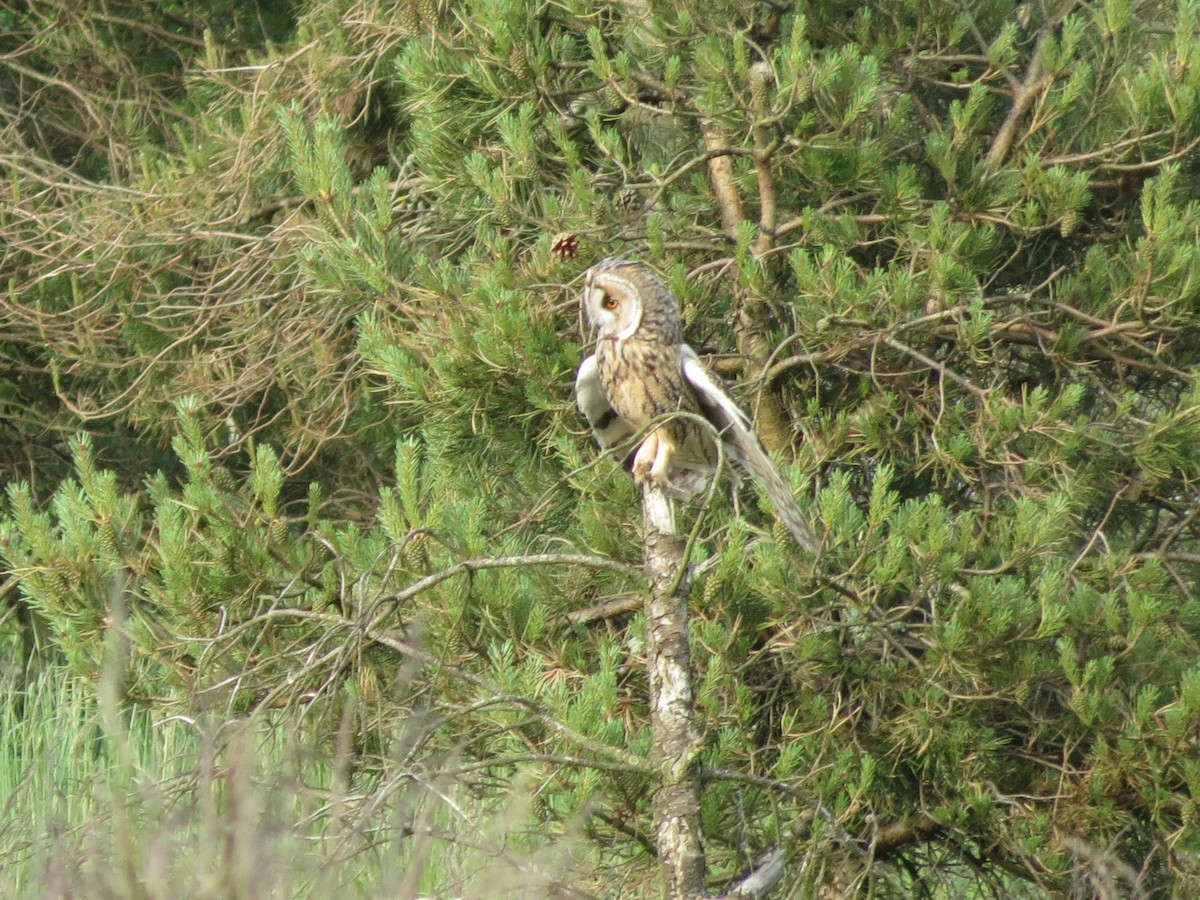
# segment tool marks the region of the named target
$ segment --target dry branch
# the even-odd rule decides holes
[[[656,843],[664,877],[664,895],[672,900],[692,900],[704,894],[705,863],[700,824],[700,776],[695,761],[700,742],[696,724],[688,638],[686,601],[678,592],[678,574],[685,562],[685,543],[677,535],[671,501],[655,487],[647,486],[643,494],[645,561],[651,589],[645,607],[652,735],[655,760],[659,768],[660,782],[654,799]]]
[[[1005,120],[996,134],[985,160],[985,165],[989,171],[996,171],[1007,156],[1015,138],[1018,124],[1030,107],[1039,93],[1053,81],[1053,76],[1045,74],[1043,70],[1043,61],[1046,42],[1050,34],[1051,26],[1047,25],[1038,36],[1034,50],[1023,80],[1015,86],[1013,101]]]

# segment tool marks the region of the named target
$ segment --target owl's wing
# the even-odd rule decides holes
[[[593,355],[585,358],[579,369],[575,384],[577,406],[588,422],[598,443],[602,449],[608,450],[631,437],[636,431],[628,422],[620,417],[609,401],[599,376],[597,358]]]
[[[684,378],[694,390],[703,414],[720,432],[727,454],[751,475],[770,500],[778,516],[801,548],[819,556],[821,544],[786,483],[754,432],[750,419],[734,402],[716,376],[710,372],[691,348],[684,344],[682,348]]]

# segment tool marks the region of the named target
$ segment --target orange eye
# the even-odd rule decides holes
[[[610,295],[605,295],[601,302],[602,307],[607,310],[615,310],[619,305],[617,300]]]

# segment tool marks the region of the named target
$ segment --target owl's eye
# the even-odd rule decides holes
[[[605,294],[601,302],[602,307],[607,310],[614,310],[618,307],[619,303],[612,295]]]

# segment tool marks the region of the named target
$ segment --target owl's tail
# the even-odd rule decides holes
[[[808,520],[800,509],[790,489],[754,432],[750,420],[730,397],[717,377],[708,370],[689,346],[682,345],[683,375],[695,391],[701,410],[718,432],[728,455],[751,476],[766,494],[774,507],[777,517],[783,522],[798,546],[816,556],[820,555],[821,543]]]
[[[734,435],[725,434],[727,451],[734,460],[745,469],[766,494],[772,505],[776,515],[785,526],[798,546],[815,556],[820,555],[822,545],[808,519],[799,507],[789,486],[753,432],[738,435],[742,440],[730,440]]]

